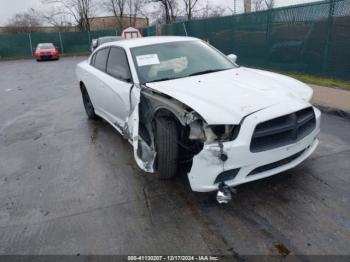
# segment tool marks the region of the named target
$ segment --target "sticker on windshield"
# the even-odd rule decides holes
[[[136,57],[137,61],[139,67],[151,65],[155,65],[160,64],[160,62],[157,54],[150,54],[146,55],[138,56]]]

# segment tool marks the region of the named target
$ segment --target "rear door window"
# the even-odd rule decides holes
[[[103,48],[105,49],[99,50],[96,54],[96,56],[94,60],[94,66],[98,69],[102,71],[105,71],[106,69],[107,59],[109,51],[109,48]]]

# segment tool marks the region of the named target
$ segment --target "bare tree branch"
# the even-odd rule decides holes
[[[183,0],[183,2],[185,6],[185,10],[187,17],[188,20],[192,20],[193,14],[196,7],[199,1],[200,0]]]
[[[104,3],[104,9],[109,12],[113,13],[113,14],[116,18],[117,22],[117,26],[120,31],[124,28],[123,18],[125,14],[127,0],[106,0]]]
[[[147,3],[145,0],[128,0],[127,5],[128,3],[129,15],[129,20],[130,26],[136,27],[136,21],[138,16],[145,16],[145,12],[144,14],[142,11]]]
[[[80,30],[85,31],[90,31],[90,24],[92,17],[93,19],[95,9],[94,0],[42,0],[43,4],[48,4],[60,9],[63,13],[70,16],[75,22]]]
[[[176,21],[176,17],[178,16],[179,12],[178,4],[177,0],[149,0],[149,2],[154,3],[159,3],[164,17],[165,23],[169,24],[175,21]]]
[[[270,9],[274,8],[275,5],[275,1],[273,0],[254,0],[253,3],[255,10],[256,11],[258,11],[266,9]]]
[[[6,25],[9,29],[8,30],[9,33],[28,33],[35,32],[37,27],[41,26],[42,22],[40,18],[39,12],[38,12],[32,8],[22,13],[18,13],[9,19]]]
[[[217,6],[211,5],[208,1],[206,5],[201,11],[200,17],[202,18],[217,17],[223,16],[225,13],[225,9],[219,6]],[[232,11],[233,13],[233,10]]]

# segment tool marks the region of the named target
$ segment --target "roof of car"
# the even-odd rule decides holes
[[[105,39],[110,38],[114,38],[119,39],[124,37],[120,36],[103,36],[105,37],[100,37],[97,39]]]
[[[103,45],[111,45],[120,46],[126,48],[130,48],[143,46],[157,44],[172,42],[187,41],[193,41],[198,40],[197,38],[189,37],[169,36],[154,36],[150,37],[146,37],[130,39],[126,39],[123,41],[115,42],[111,42]]]

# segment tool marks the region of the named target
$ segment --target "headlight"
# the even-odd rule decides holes
[[[295,95],[303,100],[306,100],[304,101],[310,102],[313,96],[313,89],[309,86],[305,84],[302,87],[302,88],[297,89]]]
[[[223,142],[230,141],[234,140],[238,135],[240,127],[241,126],[235,125],[208,125],[202,121],[195,121],[190,124],[190,130],[189,139],[194,140],[200,140],[207,143],[211,143],[219,141]]]
[[[305,96],[306,101],[310,102],[313,96],[314,91],[313,90],[310,86],[308,86],[309,88],[308,93],[307,91],[305,95],[306,97]]]

